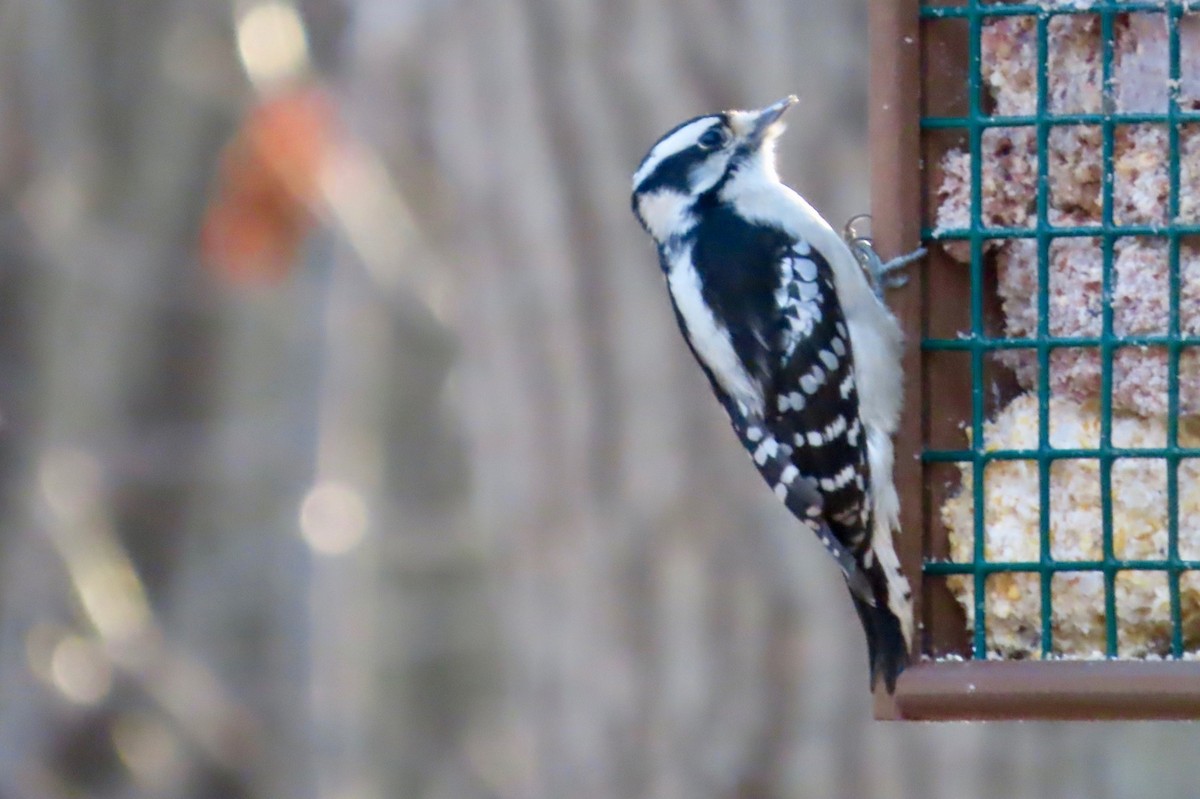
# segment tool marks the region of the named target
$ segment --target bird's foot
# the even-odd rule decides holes
[[[928,251],[922,246],[911,252],[881,263],[877,254],[873,255],[876,266],[874,276],[876,284],[888,288],[894,288],[905,285],[909,279],[908,275],[896,272],[909,264],[918,260],[926,255]]]
[[[861,220],[870,218],[866,214],[851,218],[844,229],[843,236],[863,270],[867,273],[877,297],[883,300],[883,293],[886,289],[899,288],[908,282],[909,276],[898,271],[927,254],[927,249],[923,247],[884,262],[874,247],[869,234],[860,233],[856,226]]]

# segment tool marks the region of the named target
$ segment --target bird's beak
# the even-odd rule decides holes
[[[753,117],[750,121],[750,132],[748,136],[749,142],[752,147],[757,149],[767,139],[775,124],[780,118],[799,99],[794,95],[790,95],[757,111],[749,112]]]

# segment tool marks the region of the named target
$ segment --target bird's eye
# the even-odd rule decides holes
[[[716,127],[708,130],[699,138],[698,143],[701,148],[708,150],[716,149],[723,146],[726,142],[728,138],[727,132],[722,127]]]

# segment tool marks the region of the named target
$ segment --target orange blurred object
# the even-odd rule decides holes
[[[203,263],[223,278],[238,284],[276,282],[287,276],[295,264],[301,245],[315,223],[314,207],[317,202],[322,165],[335,140],[336,112],[330,97],[321,89],[310,85],[264,99],[248,111],[240,128],[221,155],[216,189],[205,212],[201,234],[201,254]]]

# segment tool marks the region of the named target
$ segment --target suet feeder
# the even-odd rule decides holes
[[[904,719],[1025,718],[1198,718],[1200,706],[1200,14],[1182,2],[898,0],[871,4],[871,127],[874,244],[886,256],[909,251],[919,238],[930,250],[908,287],[889,297],[908,334],[906,418],[897,440],[896,481],[902,497],[904,534],[896,544],[916,598],[917,650],[893,697],[877,696],[877,716]]]

